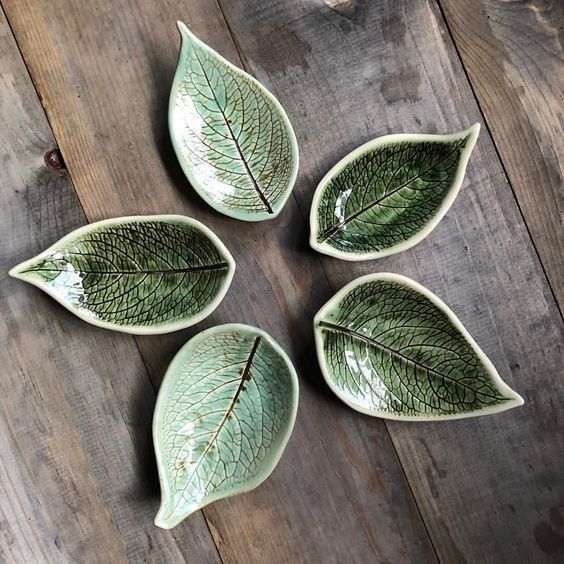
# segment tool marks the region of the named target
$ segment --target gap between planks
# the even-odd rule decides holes
[[[447,31],[448,39],[444,42],[452,44],[454,52],[453,60],[458,61],[464,75],[466,83],[470,90],[472,98],[476,105],[480,116],[494,147],[496,157],[500,164],[504,175],[516,205],[537,259],[553,299],[562,316],[555,291],[541,258],[540,254],[516,192],[511,181],[505,164],[498,148],[498,141],[494,136],[464,62],[441,4],[441,0],[431,0],[437,7],[438,13],[435,13],[438,25]],[[384,425],[395,455],[402,470],[412,498],[418,511],[436,558],[440,562],[437,549],[415,493],[398,452],[394,439],[386,421],[383,421]],[[239,61],[246,72],[253,74],[251,65],[236,37],[221,5],[221,0],[216,0],[219,9],[238,55]],[[329,287],[333,293],[336,291],[326,271],[323,261],[318,254],[315,259],[319,264]],[[295,192],[291,193],[296,202],[298,210],[307,226],[309,226],[309,222],[300,204]]]
[[[401,469],[411,497],[416,508],[437,562],[440,562],[438,552],[424,517],[417,499],[404,467],[389,429],[385,421],[381,421],[384,426],[395,456]],[[215,0],[228,32],[236,50],[243,69],[250,74],[252,74],[251,66],[245,56],[243,51],[236,38],[225,14],[222,8],[220,0]],[[324,263],[319,254],[316,252],[315,260],[319,265],[331,292],[335,293],[336,289],[330,280],[325,268]],[[309,226],[308,216],[303,210],[294,191],[292,191],[292,196],[296,203],[297,208],[307,229]]]
[[[502,139],[498,141],[494,135],[489,122],[482,107],[481,103],[462,57],[457,43],[442,4],[442,0],[434,0],[436,4],[445,28],[448,34],[457,58],[464,73],[465,78],[481,116],[481,118],[491,140],[498,160],[501,166],[509,187],[511,191],[521,218],[526,229],[537,259],[553,298],[563,320],[564,320],[564,312],[559,301],[554,287],[543,262],[542,258],[528,222],[526,214],[524,212],[518,196],[508,173],[507,167],[501,154],[499,148],[499,144],[504,142]]]
[[[0,7],[16,44],[27,73],[33,86],[34,91],[41,106],[47,123],[57,147],[61,153],[70,184],[76,196],[77,201],[82,211],[82,214],[87,224],[91,223],[90,219],[87,215],[82,201],[76,189],[72,173],[69,167],[69,161],[67,160],[60,146],[42,97],[24,56],[19,45],[17,38],[2,2],[0,2]],[[155,385],[149,375],[149,369],[146,361],[141,351],[137,338],[134,336],[131,336],[145,370],[145,376],[149,381],[151,387],[155,393],[155,398],[158,391]],[[216,528],[210,523],[203,510],[201,510],[212,541],[215,547],[218,559],[223,563],[225,562],[219,548],[218,541],[212,531]]]

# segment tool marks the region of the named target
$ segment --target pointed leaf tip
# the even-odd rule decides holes
[[[36,265],[38,261],[38,257],[33,257],[14,266],[8,271],[8,275],[13,278],[25,281],[31,282],[34,278],[39,278],[34,274],[33,269]]]
[[[176,23],[177,28],[181,35],[186,35],[190,36],[191,34],[190,30],[189,29],[186,24],[180,20],[177,20]]]
[[[9,276],[14,278],[19,279],[21,278],[20,272],[21,266],[21,264],[18,264],[10,269],[8,273]]]
[[[154,520],[154,525],[158,527],[163,529],[168,530],[174,527],[174,524],[167,520],[163,514],[164,512],[162,508],[161,508],[157,514]]]
[[[468,137],[468,141],[465,146],[465,149],[470,152],[473,148],[476,142],[480,132],[481,128],[480,123],[476,122],[475,124],[460,133],[460,137]]]
[[[479,134],[481,130],[481,124],[478,122],[474,123],[468,130],[473,136],[477,137]]]

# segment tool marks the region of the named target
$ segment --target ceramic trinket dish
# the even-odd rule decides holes
[[[244,221],[260,221],[274,218],[280,213],[294,186],[298,168],[298,150],[295,134],[284,110],[271,93],[255,79],[229,62],[192,34],[182,22],[178,22],[182,43],[169,103],[169,129],[175,152],[190,183],[206,202],[221,213]]]
[[[121,217],[97,222],[75,230],[35,257],[11,269],[10,275],[30,283],[40,288],[82,319],[94,325],[123,332],[139,334],[155,334],[169,332],[193,325],[207,316],[218,306],[227,291],[234,273],[235,263],[230,253],[214,233],[196,220],[178,215]]]
[[[216,500],[252,490],[268,477],[278,463],[294,426],[298,402],[298,380],[291,362],[279,345],[264,331],[247,325],[227,324],[206,330],[192,338],[178,353],[170,365],[158,394],[153,423],[153,435],[162,493],[162,503],[155,520],[157,526],[169,529],[198,509]]]
[[[480,125],[476,124],[467,130],[450,136],[401,134],[380,137],[361,146],[337,163],[323,178],[315,192],[310,215],[310,245],[318,251],[341,259],[358,261],[378,258],[406,250],[424,239],[437,225],[454,201],[459,191],[465,172],[467,163],[478,136]]]
[[[407,277],[387,273],[363,276],[344,287],[315,315],[314,328],[318,358],[327,384],[339,398],[354,409],[363,413],[384,418],[417,421],[464,418],[503,411],[523,404],[523,399],[503,382],[492,364],[450,309],[436,295]]]

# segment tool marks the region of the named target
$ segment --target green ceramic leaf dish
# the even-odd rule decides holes
[[[169,367],[158,395],[153,422],[153,434],[162,495],[161,506],[155,519],[155,525],[167,529],[172,528],[190,514],[213,501],[254,489],[268,477],[278,463],[293,429],[298,405],[298,380],[291,362],[279,345],[264,331],[247,325],[228,324],[211,328],[195,336],[178,353]]]
[[[361,146],[337,163],[321,181],[315,193],[310,214],[310,245],[320,252],[346,260],[369,260],[400,252],[413,246],[426,237],[437,225],[454,201],[461,186],[468,160],[477,139],[480,127],[477,123],[468,130],[448,136],[403,134],[380,137]]]
[[[347,285],[322,307],[315,317],[314,328],[318,358],[326,381],[335,394],[348,405],[360,412],[384,418],[417,421],[464,418],[503,411],[522,404],[524,400],[503,382],[494,367],[451,310],[436,295],[407,277],[386,273],[361,277]]]
[[[182,167],[191,184],[206,202],[221,213],[246,221],[260,221],[274,218],[280,213],[294,186],[298,168],[298,150],[295,134],[284,110],[274,96],[255,79],[229,62],[192,34],[182,22],[177,22],[182,41],[178,65],[171,92],[169,107],[169,127],[173,146]]]
[[[152,334],[165,333],[193,325],[207,316],[218,306],[227,291],[233,277],[235,266],[232,256],[215,234],[196,220],[176,215],[122,217],[98,222],[75,230],[42,253],[12,269],[10,275],[30,283],[40,288],[82,319],[94,325],[123,332],[139,334]]]

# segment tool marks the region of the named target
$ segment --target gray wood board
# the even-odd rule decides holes
[[[561,310],[564,310],[564,184],[562,178],[564,159],[564,54],[562,46],[562,31],[564,27],[564,2],[554,1],[524,2],[500,2],[493,0],[440,0],[445,16],[517,198],[526,222]]]
[[[562,358],[563,329],[560,315],[488,132],[482,129],[461,194],[445,218],[429,238],[410,251],[378,261],[352,264],[324,257],[323,266],[334,290],[359,275],[377,271],[392,271],[410,276],[432,289],[452,307],[495,364],[506,381],[525,397],[525,406],[497,416],[463,421],[413,425],[396,422],[387,424],[440,559],[448,561],[552,560],[562,556],[561,512],[564,499],[564,458]],[[295,193],[303,214],[307,215],[315,186],[329,167],[353,148],[378,135],[395,132],[451,133],[481,120],[481,114],[436,3],[417,1],[367,3],[305,2],[297,0],[271,1],[253,5],[220,0],[224,14],[248,68],[276,93],[298,130],[302,161]]]
[[[53,136],[4,16],[0,13],[0,104],[2,163],[0,171],[0,237],[3,243],[0,261],[0,345],[2,364],[0,387],[0,559],[7,562],[179,561],[187,553],[195,561],[214,561],[218,554],[202,516],[196,514],[177,542],[171,542],[171,535],[151,525],[158,506],[159,494],[151,438],[151,423],[155,394],[133,338],[86,325],[38,290],[7,276],[8,269],[32,256],[86,221],[67,174],[44,165],[44,153],[54,147]]]

